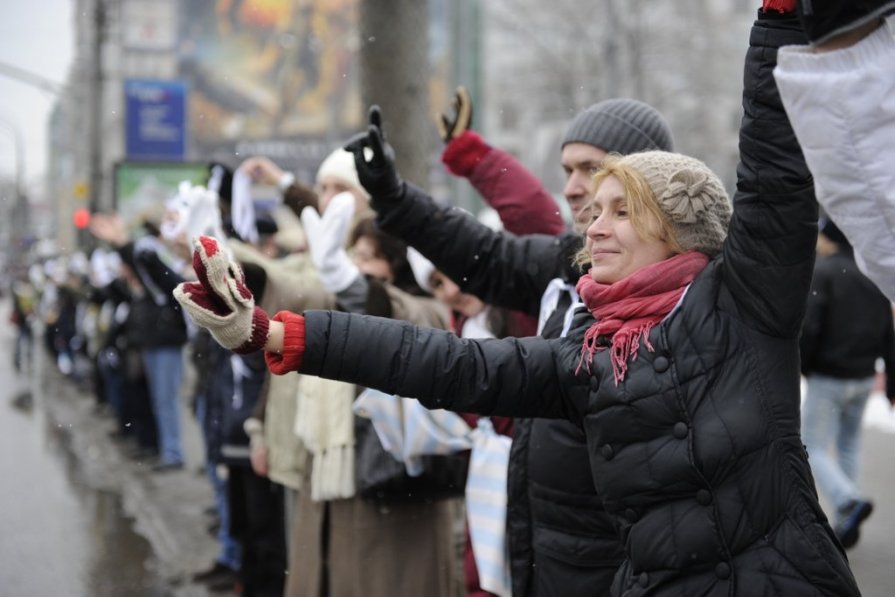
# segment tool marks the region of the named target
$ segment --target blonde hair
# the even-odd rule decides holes
[[[605,158],[599,170],[592,178],[594,196],[602,181],[613,175],[623,187],[632,226],[641,239],[655,239],[665,241],[675,254],[686,252],[677,239],[673,224],[661,209],[655,195],[644,177],[634,168],[621,162],[623,156],[613,153]],[[591,258],[585,246],[575,255],[575,264],[582,266],[589,265]]]

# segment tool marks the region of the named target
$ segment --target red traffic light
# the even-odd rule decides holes
[[[72,217],[74,226],[79,229],[83,229],[90,225],[91,218],[91,214],[89,209],[81,207],[75,210]]]

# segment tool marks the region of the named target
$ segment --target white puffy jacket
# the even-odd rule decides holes
[[[817,200],[853,244],[859,266],[891,300],[895,300],[895,41],[891,21],[854,45],[841,50],[815,54],[806,46],[791,46],[780,49],[775,75],[782,100],[815,181]]]

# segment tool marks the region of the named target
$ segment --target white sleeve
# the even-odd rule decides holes
[[[323,286],[332,293],[338,293],[348,288],[360,274],[358,269],[347,255],[345,245],[350,227],[353,221],[355,199],[352,194],[346,192],[336,195],[329,203],[321,217],[314,208],[308,207],[304,208],[301,214],[301,220],[307,237],[310,254]]]
[[[846,49],[816,54],[806,47],[797,46],[785,47],[780,50],[775,75],[782,100],[815,181],[817,200],[853,244],[859,266],[891,300],[895,300],[895,36],[887,23],[860,42]]]

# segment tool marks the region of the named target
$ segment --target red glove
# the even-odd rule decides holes
[[[772,10],[781,13],[794,13],[796,9],[797,0],[763,0],[763,11],[767,12]]]

